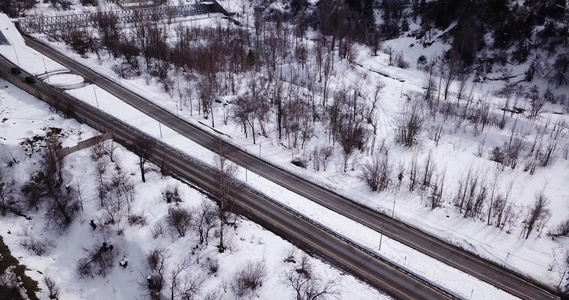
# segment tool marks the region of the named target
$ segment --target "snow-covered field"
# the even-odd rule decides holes
[[[327,171],[298,168],[290,164],[291,157],[306,158],[307,152],[285,149],[274,136],[259,137],[258,145],[253,145],[236,124],[225,125],[218,120],[215,128],[231,137],[226,140],[281,166],[361,203],[384,212],[473,252],[528,275],[552,286],[556,286],[565,270],[562,258],[569,244],[568,238],[560,238],[554,241],[544,236],[548,229],[566,219],[569,211],[568,162],[560,158],[551,166],[537,169],[536,174],[532,175],[517,168],[497,172],[496,164],[488,159],[489,150],[502,144],[510,136],[492,127],[478,136],[473,136],[468,126],[446,127],[438,146],[424,133],[420,147],[414,152],[392,144],[390,152],[395,161],[407,164],[415,153],[421,163],[430,152],[436,163],[437,172],[444,172],[450,181],[449,194],[455,191],[456,179],[464,176],[469,166],[475,166],[485,180],[498,182],[498,189],[504,191],[512,184],[511,201],[518,208],[530,205],[536,192],[543,190],[550,200],[551,219],[541,234],[533,233],[528,240],[521,237],[522,229],[519,224],[525,217],[525,211],[521,209],[518,222],[503,231],[485,224],[485,220],[463,218],[457,214],[449,196],[441,208],[430,210],[418,194],[408,193],[405,188],[380,194],[369,192],[368,188],[358,177],[358,161],[366,160],[366,153],[360,153],[352,158],[354,170],[343,173],[341,155],[337,153]],[[367,49],[358,47],[355,60],[361,67],[342,61],[337,62],[331,87],[357,84],[364,93],[371,94],[371,90],[378,81],[384,84],[379,105],[379,126],[378,141],[392,136],[396,118],[406,94],[422,92],[426,79],[426,74],[413,68],[404,70],[388,65],[388,55],[370,56]],[[467,298],[480,299],[504,299],[509,296],[479,281],[430,259],[395,242],[384,238],[381,254]],[[198,148],[191,142],[180,139],[177,134],[131,108],[97,87],[87,86],[67,92],[184,151],[195,155],[207,163],[213,163],[213,154]],[[246,180],[253,186],[371,249],[376,249],[380,234],[341,218],[249,172]],[[89,232],[87,223],[76,222],[65,237],[59,239],[51,257],[27,257],[18,245],[22,238],[15,235],[5,240],[23,260],[30,267],[50,273],[69,274],[60,282],[63,287],[73,280],[75,262],[81,255],[77,252],[81,245],[67,255],[58,252],[74,238]],[[94,69],[194,124],[210,123],[195,112],[191,113],[168,95],[156,84],[147,85],[144,79],[120,80],[111,69],[115,62],[94,57],[81,58],[69,52],[69,56]],[[19,59],[23,69],[37,74],[62,70],[60,66],[25,46],[11,28],[3,32],[16,46],[0,46],[0,53],[15,62]],[[283,260],[281,253],[289,246],[273,246],[273,242],[255,242],[260,233],[239,232],[245,228],[256,226],[244,221],[237,231],[247,244],[237,247],[237,256],[260,257],[266,252],[274,255],[272,263],[277,264]],[[129,261],[136,263],[156,242],[149,237],[147,228],[133,228],[122,237],[121,249],[129,249]],[[149,195],[142,203],[155,203],[158,211],[150,220],[159,218],[166,213],[165,203],[159,203],[161,186],[167,185],[154,174],[152,184],[137,184],[137,195]],[[404,39],[385,43],[396,49],[404,50],[407,59],[414,63],[421,54],[429,56],[442,50],[433,46],[425,50],[419,45],[408,47],[412,41]],[[105,282],[79,281],[78,285],[65,293],[86,299],[92,299],[88,291]],[[69,166],[78,163],[73,169],[92,175],[80,161],[88,161],[88,151],[68,156]],[[474,85],[472,89],[478,99],[501,86],[496,81]],[[106,280],[127,283],[137,288],[135,281],[140,278],[139,274],[117,278],[122,270],[118,269]],[[123,165],[136,174],[134,157],[123,151]],[[69,75],[50,75],[50,83],[75,83],[76,78],[62,78]],[[69,262],[55,265],[44,261],[52,257],[75,257]],[[220,271],[226,263],[231,271],[243,263],[227,257],[227,262],[220,261]],[[221,120],[230,107],[216,104],[216,119]],[[558,111],[557,106],[546,107],[540,118],[544,120],[554,111]],[[375,299],[377,292],[371,291],[353,299]],[[21,137],[28,137],[41,131],[25,128],[29,131],[14,134]],[[18,232],[20,219],[0,219],[11,220],[12,232]],[[189,190],[183,193],[187,200],[202,197]],[[242,254],[252,248],[261,248],[257,244],[263,246],[263,250],[247,256]],[[82,139],[96,134],[86,128],[82,128]],[[51,43],[62,51],[68,51],[63,44]],[[482,157],[475,156],[481,144],[484,149]],[[526,123],[528,135],[531,140],[532,125]],[[372,71],[378,71],[390,75],[393,79],[376,74]],[[222,283],[214,280],[208,287],[214,288]],[[495,110],[503,99],[494,98]],[[245,169],[239,171],[240,179],[245,180]],[[80,138],[64,141],[71,146]],[[166,238],[159,245],[169,245],[170,240]],[[172,248],[183,247],[179,239]],[[232,272],[228,271],[219,278],[228,278]],[[110,294],[113,289],[108,287],[107,297],[116,298]],[[213,22],[202,19],[202,26]],[[270,289],[265,284],[259,293]],[[211,249],[201,251],[213,256]],[[69,176],[79,176],[75,172],[69,171]],[[310,146],[318,145],[319,141],[315,139]],[[260,294],[261,298],[268,299],[268,294]],[[323,272],[336,272],[322,267]],[[369,290],[369,288],[357,288],[353,290]],[[344,291],[343,296],[354,294]],[[139,245],[133,241],[146,241]],[[93,217],[83,216],[85,221]],[[127,241],[131,233],[133,240]]]

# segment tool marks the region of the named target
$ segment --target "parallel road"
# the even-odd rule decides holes
[[[236,211],[294,243],[299,247],[326,260],[366,282],[372,286],[398,299],[421,299],[436,300],[457,298],[437,287],[433,287],[425,280],[407,272],[365,249],[307,219],[301,215],[282,206],[259,192],[242,185],[238,192],[234,197]],[[58,98],[52,104],[58,109],[65,112],[72,106],[74,117],[87,123],[91,126],[100,130],[112,132],[113,138],[127,147],[132,147],[134,142],[143,138],[150,139],[150,137],[93,107],[60,92],[40,81],[32,86],[23,86],[27,89],[34,89],[47,97]],[[162,165],[166,170],[195,185],[206,192],[214,190],[216,185],[215,171],[210,167],[170,147],[155,140],[150,155],[151,160]],[[16,75],[9,73],[9,64],[0,56],[0,74],[11,81],[23,81],[23,75]],[[349,299],[349,294],[343,296]]]
[[[283,170],[244,152],[224,142],[223,147],[228,148],[229,159],[284,187],[317,203],[381,233],[384,228],[393,228],[385,235],[436,259],[480,279],[522,299],[554,299],[554,295],[545,286],[541,285],[470,253],[464,250],[433,237],[428,234],[382,214],[357,204],[344,197]],[[219,151],[219,138],[203,131],[191,124],[182,120],[140,96],[122,87],[103,76],[79,64],[45,45],[30,38],[26,37],[27,44],[77,73],[95,82],[100,87],[104,89],[160,122],[199,144],[215,152]]]

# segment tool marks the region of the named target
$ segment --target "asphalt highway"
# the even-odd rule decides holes
[[[283,170],[252,155],[246,153],[228,144],[223,143],[230,160],[306,198],[345,216],[379,232],[386,228],[391,230],[383,232],[385,235],[419,251],[523,299],[555,299],[554,295],[543,286],[455,246],[451,245],[415,228],[358,204],[335,193]],[[36,40],[25,37],[28,45],[84,77],[94,82],[99,86],[139,110],[152,117],[162,124],[171,128],[187,138],[214,152],[219,151],[219,138],[203,131],[196,127],[182,120],[140,96],[124,88],[105,77],[70,59]],[[412,287],[401,288],[408,293]],[[306,241],[318,241],[317,236]],[[426,299],[424,295],[415,299]]]

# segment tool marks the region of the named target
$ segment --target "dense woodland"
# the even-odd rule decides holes
[[[294,165],[325,172],[333,155],[341,155],[344,172],[355,172],[373,191],[386,192],[404,190],[421,195],[421,200],[433,210],[451,202],[457,215],[478,220],[509,233],[516,225],[523,229],[516,233],[523,239],[542,232],[553,238],[569,235],[569,220],[546,227],[551,216],[545,186],[530,206],[520,207],[511,201],[512,183],[500,183],[498,179],[505,169],[520,169],[530,174],[569,157],[568,124],[561,114],[569,113],[569,98],[559,90],[569,86],[569,16],[566,0],[530,1],[490,1],[444,0],[438,1],[372,0],[320,1],[313,5],[303,0],[285,2],[284,10],[273,9],[269,2],[259,2],[254,9],[235,12],[250,26],[239,26],[226,21],[210,27],[187,26],[174,20],[122,24],[112,15],[99,15],[98,26],[95,31],[71,26],[46,34],[50,39],[65,42],[79,55],[91,53],[100,58],[116,61],[114,72],[123,78],[141,77],[161,85],[173,101],[208,120],[209,125],[235,123],[254,144],[258,138],[272,137],[299,155],[293,158]],[[41,205],[47,206],[50,225],[61,230],[71,222],[81,208],[79,185],[63,188],[51,149],[57,149],[55,144],[43,151],[42,170],[32,175],[29,182],[21,188],[26,201],[16,202],[8,184],[1,191],[0,212],[22,214]],[[415,156],[409,161],[394,161],[391,148],[400,147],[414,151],[425,137],[438,145],[442,135],[460,131],[479,137],[490,129],[501,131],[506,136],[504,144],[487,150],[483,141],[476,155],[495,162],[497,167],[491,179],[476,166],[470,166],[462,177],[450,183],[443,168],[429,155],[423,160]],[[422,69],[427,79],[422,93],[405,94],[401,112],[396,120],[392,141],[379,134],[378,106],[383,99],[381,81],[371,79],[353,63],[356,45],[365,45],[373,55],[387,53],[391,66]],[[166,222],[179,236],[183,236],[190,225],[187,215],[200,216],[199,234],[201,242],[208,243],[210,228],[230,223],[226,215],[227,185],[220,185],[218,209],[206,205],[195,212],[172,210]],[[105,166],[101,165],[100,180],[97,188],[102,207],[112,222],[123,203],[127,210],[131,186],[119,172],[106,182],[102,178]],[[422,56],[416,61],[407,61],[403,53],[381,45],[385,41],[403,36],[414,37],[417,43],[426,47],[441,41],[451,47],[434,58]],[[97,246],[90,250],[90,257],[77,264],[80,275],[105,274],[106,252]],[[474,80],[484,80],[486,75],[502,69],[503,89],[476,98],[472,92]],[[0,8],[12,17],[23,16],[36,3],[27,1],[1,0]],[[371,88],[358,83],[338,84],[338,70],[348,68],[373,84]],[[149,254],[149,270],[160,273],[161,251]],[[525,66],[523,79],[512,75],[507,66]],[[218,167],[230,176],[234,171],[220,155]],[[62,10],[69,8],[70,2],[51,0],[53,6]],[[544,105],[555,105],[558,114],[543,114]],[[357,164],[352,158],[358,153],[366,157],[365,162]],[[139,150],[141,172],[144,177],[144,159]],[[227,113],[220,116],[216,111],[222,105]],[[220,252],[225,248],[222,234],[219,240]],[[89,266],[96,259],[103,260],[100,264]],[[319,144],[310,143],[315,139],[327,141]]]

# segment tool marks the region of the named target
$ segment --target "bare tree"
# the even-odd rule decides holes
[[[458,71],[458,66],[459,64],[458,53],[455,52],[457,51],[453,51],[450,58],[446,62],[447,69],[447,73],[445,79],[444,96],[444,100],[447,101],[450,86],[452,82],[456,76]]]
[[[319,154],[318,148],[314,148],[311,155],[312,159],[313,167],[315,171],[320,171],[320,168],[322,164],[321,158]]]
[[[80,178],[75,178],[73,181],[73,187],[76,193],[77,199],[81,208],[81,211],[85,210],[84,209],[83,205],[85,201],[85,190],[86,186],[83,178],[79,177]]]
[[[318,151],[322,162],[323,170],[326,171],[328,165],[331,157],[332,157],[333,153],[333,147],[331,146],[322,146]]]
[[[101,37],[102,45],[107,49],[109,56],[115,58],[119,56],[120,52],[120,44],[121,38],[119,21],[117,15],[113,14],[106,14],[99,12],[97,15],[97,20],[99,27],[99,32],[101,33]]]
[[[510,181],[506,190],[505,195],[503,195],[500,193],[497,194],[492,204],[493,217],[495,220],[495,226],[499,228],[503,229],[503,225],[505,218],[506,220],[505,213],[506,209],[512,188],[513,188],[513,181]]]
[[[492,210],[494,207],[494,202],[498,195],[499,197],[499,192],[497,191],[497,187],[502,169],[500,168],[496,168],[493,174],[491,181],[490,202],[487,208],[488,208],[487,221],[487,225],[491,226],[491,222]]]
[[[28,202],[28,207],[37,209],[42,203],[46,204],[46,218],[50,227],[59,230],[65,230],[75,218],[76,214],[80,207],[73,189],[70,185],[62,186],[63,180],[61,170],[63,166],[63,161],[59,159],[58,152],[61,146],[57,136],[51,135],[46,140],[46,144],[42,151],[42,158],[40,162],[40,170],[30,176],[30,180],[22,186],[22,190]]]
[[[545,196],[544,191],[540,191],[535,195],[535,199],[534,203],[530,206],[529,210],[528,215],[525,220],[525,239],[527,239],[533,230],[536,225],[539,221],[543,221],[548,219],[550,215],[550,210],[546,207],[549,203],[549,199]]]
[[[96,187],[98,196],[100,203],[101,208],[104,204],[105,199],[110,188],[106,182],[105,174],[108,166],[108,161],[104,158],[96,160],[95,169],[97,179],[97,187]]]
[[[312,133],[304,131],[306,124],[310,124],[312,120],[310,113],[309,105],[299,95],[290,95],[294,100],[285,103],[283,107],[283,124],[290,146],[291,138],[292,136],[292,143],[291,148],[296,148],[298,144],[299,140],[305,141],[308,137],[306,134]],[[298,87],[289,91],[292,93],[296,92],[298,94]]]
[[[248,82],[248,92],[250,101],[252,101],[252,111],[253,123],[256,119],[260,127],[261,133],[263,136],[267,136],[265,124],[268,120],[268,114],[270,109],[268,101],[266,85],[266,80],[263,76],[260,76]]]
[[[530,101],[530,118],[535,118],[540,114],[543,107],[546,101],[545,97],[542,95],[540,95],[539,90],[537,86],[533,86],[530,90],[529,95],[528,94]]]
[[[223,291],[223,287],[220,286],[218,289],[214,289],[207,292],[204,296],[203,300],[221,300],[223,299],[222,292]],[[182,300],[192,300],[190,299],[182,298],[184,299]]]
[[[431,186],[430,205],[431,210],[434,210],[436,208],[441,206],[444,190],[445,192],[445,184],[446,170],[443,170],[440,174],[440,175],[435,176],[437,177],[435,180],[435,184]]]
[[[464,96],[466,91],[467,85],[467,76],[460,76],[459,79],[460,80],[459,85],[457,92],[457,107],[458,105]]]
[[[360,178],[365,181],[368,186],[374,191],[380,192],[388,188],[391,180],[391,176],[393,169],[393,167],[389,159],[388,151],[384,152],[385,153],[378,152],[375,154],[371,161],[364,165]]]
[[[109,157],[111,161],[111,162],[115,162],[114,157],[115,150],[118,148],[118,144],[116,143],[111,139],[107,140],[102,143],[102,146],[105,152]]]
[[[161,219],[160,219],[156,221],[153,226],[150,230],[153,238],[156,239],[161,236],[164,236],[165,232],[164,231],[164,221]]]
[[[166,277],[167,269],[166,263],[168,256],[168,251],[164,248],[155,248],[150,251],[146,257],[145,265],[145,269],[143,275],[143,285],[147,288],[152,299],[160,299],[161,292],[164,287],[166,281]]]
[[[183,259],[177,262],[173,269],[170,272],[170,299],[173,300],[177,299],[176,296],[178,296],[183,299],[183,295],[187,295],[188,299],[192,299],[196,292],[195,289],[191,292],[185,293],[186,291],[182,290],[179,285],[180,284],[179,280],[181,275],[190,267],[190,263],[187,259]]]
[[[435,162],[434,161],[432,157],[432,151],[428,151],[430,152],[425,160],[424,166],[424,170],[422,174],[423,176],[422,183],[423,189],[426,189],[431,187],[431,181],[436,168]]]
[[[197,86],[198,90],[198,94],[202,105],[203,115],[204,118],[207,119],[211,117],[212,127],[215,127],[214,117],[213,106],[215,95],[215,75],[209,74],[209,76],[204,76],[200,77],[200,80]]]
[[[236,272],[231,283],[231,289],[236,296],[240,298],[248,294],[253,294],[262,284],[267,274],[267,269],[265,263],[261,261],[256,262],[248,261],[244,267]]]
[[[402,113],[397,121],[396,128],[396,134],[395,141],[400,144],[406,147],[411,147],[417,144],[419,140],[419,135],[423,128],[425,122],[424,119],[422,106],[417,98],[411,99],[411,97],[407,96],[408,98],[405,106]]]
[[[329,162],[329,161],[333,153],[333,147],[331,146],[321,146],[316,148],[312,151],[313,166],[316,171],[320,171],[320,167],[322,167],[325,172]]]
[[[569,158],[569,143],[567,143],[562,146],[562,155],[565,160],[568,160]]]
[[[212,204],[208,199],[203,199],[199,207],[195,210],[194,215],[195,216],[194,220],[193,225],[196,229],[199,235],[200,244],[205,243],[206,247],[208,244],[210,231],[217,225],[217,213],[215,208]]]
[[[276,106],[276,110],[275,115],[278,135],[278,139],[281,141],[282,137],[283,125],[282,127],[283,119],[283,101],[284,85],[282,80],[278,77],[277,77],[274,84],[273,91],[273,101]]]
[[[480,171],[475,169],[471,165],[464,176],[459,181],[458,190],[455,196],[454,203],[456,207],[465,218],[470,217],[477,217],[481,210],[487,198],[487,188],[484,183]]]
[[[414,153],[409,167],[409,191],[414,191],[418,182],[418,166],[417,155],[418,154]],[[402,178],[402,174],[398,175]]]
[[[505,232],[509,234],[511,233],[511,229],[514,224],[516,224],[520,216],[520,211],[518,207],[512,203],[508,203],[505,208],[503,215],[503,221],[500,228],[501,232],[503,230],[506,224],[508,224],[508,228]]]
[[[96,144],[92,147],[90,149],[91,158],[95,161],[99,160],[105,153],[104,152],[103,146],[100,142],[96,142],[98,143]]]
[[[146,182],[145,173],[146,175],[146,163],[150,157],[152,146],[153,148],[153,143],[151,140],[144,138],[138,138],[134,143],[132,151],[139,157],[139,162],[138,164],[140,169],[141,175],[142,182]]]
[[[187,229],[191,226],[193,216],[190,210],[186,208],[180,207],[170,207],[168,210],[168,214],[166,218],[166,222],[169,226],[172,234],[178,234],[179,237],[185,237]]]
[[[116,166],[115,170],[117,170],[111,174],[110,188],[111,188],[110,192],[116,197],[121,199],[120,205],[119,209],[123,209],[124,204],[126,204],[126,208],[129,214],[131,209],[131,204],[134,198],[134,185],[128,173],[123,170],[118,162],[114,165]]]
[[[512,132],[506,153],[506,159],[507,165],[509,165],[513,170],[517,166],[518,162],[519,155],[524,148],[523,141],[522,139],[518,137],[514,137],[514,133]]]
[[[376,143],[375,142],[375,138],[377,134],[377,127],[378,117],[375,112],[377,107],[377,104],[380,98],[380,94],[381,90],[385,87],[385,83],[379,82],[381,83],[378,83],[375,89],[373,98],[369,101],[367,102],[371,102],[371,105],[365,108],[364,117],[367,123],[373,127],[373,140],[372,144]]]
[[[8,173],[3,167],[0,170],[0,215],[5,216],[10,212],[18,215],[22,215],[23,208],[18,198],[15,188],[15,182],[8,177]]]
[[[116,168],[112,169],[116,172],[111,172],[110,178],[106,178],[103,182],[102,176],[98,183],[97,188],[103,212],[103,223],[116,225],[119,235],[124,229],[131,212],[132,203],[134,200],[134,186],[128,174],[124,172],[117,161]]]
[[[326,107],[327,103],[328,95],[328,91],[330,80],[330,78],[334,70],[334,54],[328,51],[324,59],[323,70],[322,75],[323,73],[323,106]]]
[[[545,167],[551,164],[555,161],[557,154],[557,147],[559,139],[554,139],[550,138],[548,142],[545,146],[540,146],[539,148],[536,152],[536,158],[539,163],[540,167]]]
[[[434,94],[437,90],[437,87],[434,78],[434,74],[435,70],[434,63],[428,65],[427,69],[429,73],[429,77],[427,81],[426,87],[424,92],[423,97],[426,101],[428,103],[429,107],[432,111],[437,109],[434,105]]]
[[[144,22],[135,27],[136,32],[135,36],[137,37],[141,52],[145,59],[147,69],[153,71],[157,71],[152,69],[153,66],[152,59],[163,60],[168,57],[170,47],[167,43],[168,31],[165,26],[161,27],[155,22]],[[158,74],[162,71],[158,71],[156,75],[163,78],[165,74]],[[155,65],[159,65],[157,62]]]
[[[55,299],[55,300],[59,299],[59,295],[60,291],[59,286],[58,288],[56,284],[50,276],[45,276],[44,278],[44,282],[48,290],[48,295],[49,299]]]
[[[209,274],[216,274],[218,271],[220,266],[219,264],[219,260],[214,258],[207,257],[206,260],[206,261],[202,266],[207,270]]]
[[[342,148],[344,157],[343,165],[344,167],[344,172],[346,172],[349,158],[356,149],[362,150],[364,146],[365,142],[367,138],[367,132],[363,127],[361,122],[357,120],[351,118],[345,117],[340,122],[339,128],[337,132],[337,138],[338,142]]]
[[[183,300],[193,300],[199,293],[205,280],[201,276],[197,275],[190,275],[185,277],[180,289],[180,298]],[[208,299],[208,294],[202,299]],[[217,299],[221,299],[219,298],[211,298],[212,300]]]
[[[111,245],[106,242],[101,243],[103,244],[97,243],[93,244],[90,249],[83,249],[87,252],[87,256],[82,258],[77,262],[76,269],[77,272],[80,277],[83,278],[88,276],[93,277],[96,275],[105,277],[110,271],[113,268],[115,259],[116,259],[118,251]]]
[[[122,212],[123,214],[122,205],[122,199],[113,195],[114,196],[106,197],[102,207],[103,211],[104,211],[103,218],[104,223],[111,224],[116,224],[122,222]]]
[[[303,255],[298,267],[288,270],[284,275],[283,281],[289,284],[291,289],[294,291],[296,300],[312,300],[325,299],[329,296],[336,297],[340,296],[340,292],[337,288],[337,283],[333,280],[323,280],[319,275],[314,272],[311,264],[309,261],[307,256]]]
[[[246,139],[248,135],[248,132],[247,128],[250,127],[251,129],[251,133],[254,145],[256,143],[255,120],[254,116],[255,106],[256,105],[253,99],[249,97],[239,97],[235,102],[233,106],[233,116],[234,120],[238,122],[242,127],[244,131]]]
[[[555,229],[551,230],[548,232],[548,236],[549,236],[554,240],[555,238],[565,236],[565,237],[569,236],[569,219],[568,219],[558,224]]]
[[[0,2],[0,10],[5,13],[12,18],[16,18],[22,15],[28,10],[33,8],[36,4],[36,2],[31,0],[4,0]]]

